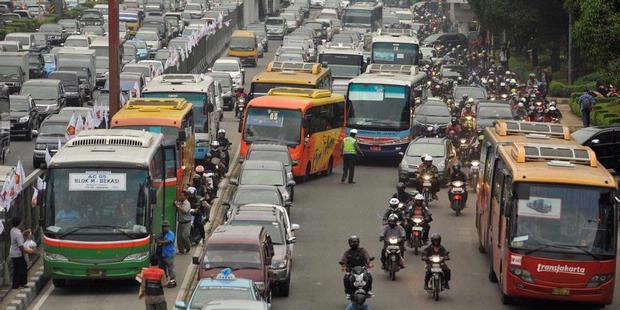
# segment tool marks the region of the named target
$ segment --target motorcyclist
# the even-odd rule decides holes
[[[388,207],[384,214],[383,218],[383,222],[386,223],[391,215],[393,214],[397,216],[397,220],[402,223],[404,219],[403,211],[399,208],[400,200],[397,198],[390,198],[388,202]]]
[[[411,200],[413,198],[412,195],[406,192],[406,184],[402,182],[398,182],[396,188],[397,190],[395,194],[392,195],[392,198],[398,199],[400,203],[401,202],[405,204],[408,204]]]
[[[538,87],[539,83],[540,82],[536,79],[536,75],[534,73],[530,73],[528,79],[526,83],[528,89],[533,89]]]
[[[423,182],[422,178],[425,174],[430,175],[431,179],[431,185],[432,183],[431,189],[434,200],[438,199],[436,194],[439,190],[439,184],[438,179],[439,175],[437,167],[433,165],[433,159],[431,155],[424,155],[422,158],[422,164],[419,165],[417,173],[417,188],[418,192],[422,192]]]
[[[517,103],[517,107],[515,111],[515,118],[518,119],[523,119],[527,116],[528,112],[526,108],[524,103],[525,99],[522,100],[524,101],[520,101]]]
[[[195,174],[193,175],[192,182],[192,186],[196,188],[197,190],[198,195],[203,196],[204,196],[206,184],[204,176],[204,166],[200,165],[199,165],[195,167]]]
[[[223,129],[219,129],[217,133],[217,138],[216,138],[218,142],[221,147],[226,147],[230,145],[231,144],[227,138],[226,137],[226,131]]]
[[[475,113],[473,110],[473,106],[475,102],[473,98],[469,98],[467,102],[463,108],[461,112],[461,118],[465,118],[466,116],[470,116],[475,117]]]
[[[549,107],[546,112],[546,115],[552,119],[556,119],[559,120],[562,118],[562,114],[561,113],[557,108],[557,107],[553,105]]]
[[[427,243],[430,230],[430,222],[433,221],[431,212],[426,205],[422,194],[417,194],[414,198],[413,203],[408,207],[406,211],[406,215],[408,219],[417,216],[422,216],[424,219],[424,223],[421,225],[424,229],[422,239],[425,243]],[[411,235],[412,223],[408,221],[408,225],[406,227],[407,236]]]
[[[399,261],[399,266],[405,269],[403,256],[404,254],[404,241],[406,237],[405,231],[403,227],[397,224],[399,218],[395,215],[390,215],[388,218],[388,225],[384,225],[380,234],[379,240],[385,243],[381,252],[381,256],[382,268],[385,269],[386,267],[385,263],[386,261],[386,249],[388,244],[387,241],[390,237],[394,237],[398,238],[401,255],[401,259]]]
[[[464,93],[462,96],[462,98],[460,102],[459,103],[459,108],[463,108],[469,99],[469,97],[467,93]]]
[[[347,272],[344,276],[343,281],[345,293],[349,299],[353,293],[354,288],[351,282],[349,274],[354,267],[361,266],[365,267],[369,269],[374,267],[370,257],[366,249],[361,247],[360,246],[360,241],[359,236],[353,235],[348,238],[349,249],[345,251],[339,263],[341,267],[342,272]],[[366,273],[367,275],[366,285],[364,288],[367,294],[368,295],[372,295],[372,277],[370,273]]]
[[[426,273],[424,283],[424,290],[430,290],[428,283],[431,277],[431,273],[430,270],[431,266],[429,260],[432,255],[438,255],[444,258],[444,262],[440,265],[444,274],[444,285],[445,289],[450,289],[449,283],[451,276],[451,270],[447,266],[445,262],[447,260],[449,260],[449,252],[441,244],[441,236],[435,232],[431,237],[431,245],[424,249],[422,253],[422,259],[426,264]]]
[[[451,124],[447,126],[446,131],[447,135],[448,133],[448,138],[453,141],[459,137],[462,130],[462,128],[457,118],[452,118],[451,120]]]
[[[466,173],[462,172],[460,164],[456,163],[458,164],[456,164],[452,166],[452,170],[450,176],[451,183],[452,182],[457,181],[457,180],[465,182],[467,179]]]

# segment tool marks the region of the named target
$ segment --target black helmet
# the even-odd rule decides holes
[[[441,244],[441,239],[442,239],[440,234],[436,233],[434,233],[430,238],[432,244],[438,246]]]
[[[351,248],[355,248],[359,247],[360,241],[359,237],[357,235],[353,235],[349,237],[348,242],[348,243]]]
[[[388,217],[387,221],[390,226],[396,225],[398,221],[398,216],[396,214],[392,214]]]
[[[404,191],[406,187],[405,183],[401,182],[398,182],[396,187],[398,192],[400,192]]]
[[[458,163],[454,165],[453,166],[452,168],[454,172],[460,171],[461,169],[460,163],[459,165]]]
[[[458,119],[456,118],[452,118],[451,121],[452,125],[458,125]]]

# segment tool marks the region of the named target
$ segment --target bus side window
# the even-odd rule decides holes
[[[484,164],[484,178],[486,181],[486,183],[490,183],[492,176],[493,167],[495,160],[494,148],[492,145],[488,145],[490,146],[487,146],[486,157],[486,161]]]
[[[501,193],[503,184],[504,174],[504,164],[500,157],[496,161],[494,172],[493,183],[492,195],[493,199],[497,201],[499,205],[500,203],[501,205]]]
[[[171,178],[176,178],[176,154],[175,149],[171,147],[172,148],[166,148],[164,153],[165,159],[165,175],[166,179]]]

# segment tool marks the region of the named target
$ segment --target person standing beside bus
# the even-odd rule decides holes
[[[159,267],[159,260],[157,256],[150,256],[150,266],[147,268],[143,268],[139,278],[141,278],[141,284],[139,292],[139,297],[141,300],[144,296],[145,301],[146,310],[167,310],[167,305],[163,289],[168,283],[165,272],[162,268]]]
[[[360,148],[356,138],[357,130],[353,128],[350,132],[350,136],[344,138],[342,143],[343,165],[343,174],[341,179],[341,183],[345,181],[348,176],[348,183],[355,183],[353,180],[354,176],[355,162],[358,154],[363,155],[363,153]]]
[[[177,209],[178,219],[178,229],[177,246],[180,254],[188,253],[191,249],[190,233],[191,231],[191,205],[188,199],[188,194],[187,190],[181,192],[179,200],[174,204]]]
[[[16,289],[21,287],[25,288],[27,283],[27,271],[26,254],[32,254],[35,252],[29,248],[24,246],[25,239],[21,229],[22,221],[22,217],[16,216],[11,219],[12,227],[10,231],[10,245],[9,256],[13,264],[12,284],[12,288]]]

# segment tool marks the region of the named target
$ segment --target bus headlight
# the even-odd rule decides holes
[[[588,288],[592,288],[597,287],[613,279],[613,274],[603,274],[601,275],[594,275],[590,280],[587,285]]]
[[[63,255],[55,253],[52,253],[46,252],[46,257],[48,260],[63,261],[69,261],[68,258],[67,258]]]
[[[534,282],[530,272],[528,270],[511,266],[509,269],[511,273],[518,277],[524,281],[527,282],[532,283]]]
[[[128,255],[123,261],[138,261],[145,260],[148,256],[148,252],[143,252],[139,253],[136,253]]]

